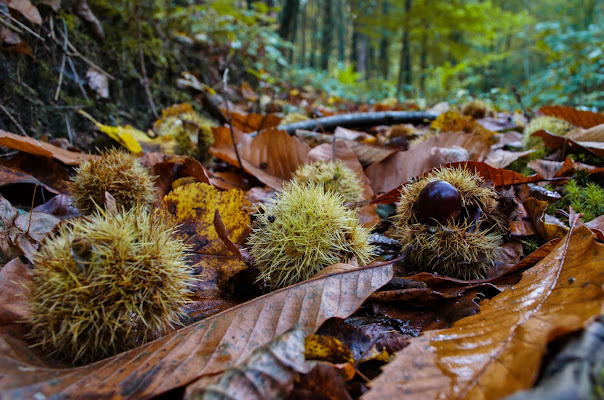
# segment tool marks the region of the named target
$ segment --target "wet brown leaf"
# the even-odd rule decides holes
[[[306,281],[266,295],[180,330],[138,348],[86,366],[75,368],[58,368],[51,363],[41,362],[23,340],[0,333],[0,385],[4,399],[20,399],[43,395],[86,399],[95,398],[135,399],[152,397],[181,386],[201,377],[220,373],[232,366],[239,365],[251,355],[253,351],[299,323],[305,335],[313,333],[329,318],[344,318],[353,313],[369,295],[391,279],[393,271],[391,265],[380,265]]]
[[[571,215],[573,229],[546,258],[524,273],[520,282],[511,289],[503,292],[481,306],[480,313],[460,320],[450,329],[427,332],[421,337],[412,340],[410,345],[398,353],[396,359],[385,367],[383,373],[370,384],[371,390],[361,398],[368,399],[399,398],[403,396],[410,399],[497,399],[531,386],[535,381],[547,344],[556,337],[582,328],[594,317],[602,313],[604,276],[601,272],[604,247],[586,227]]]
[[[537,150],[529,150],[518,152],[514,152],[502,149],[498,149],[490,152],[487,156],[484,161],[487,164],[495,168],[505,168],[513,162],[520,158],[525,157],[530,154]]]
[[[599,142],[604,142],[604,123],[597,125],[592,127],[588,129],[577,128],[568,133],[566,136],[567,137],[576,141]]]
[[[539,113],[550,116],[558,117],[567,121],[573,125],[583,128],[588,129],[597,125],[604,124],[604,115],[588,111],[577,110],[577,109],[565,106],[546,106],[539,109]]]
[[[53,158],[42,156],[29,154],[24,152],[19,152],[8,160],[4,158],[0,159],[0,165],[15,172],[20,172],[29,175],[44,184],[44,188],[48,188],[54,193],[69,194],[66,183],[69,179],[71,167]]]
[[[211,183],[207,171],[199,161],[188,156],[176,155],[167,155],[159,153],[146,153],[140,160],[143,165],[151,170],[151,175],[158,177],[154,184],[158,190],[156,198],[161,201],[165,195],[173,189],[172,185],[174,181],[183,178],[191,178],[193,182]]]
[[[342,375],[341,371],[337,369],[331,364],[324,362],[317,362],[309,373],[301,376],[300,381],[289,398],[295,400],[300,400],[304,399],[313,400],[352,400],[347,388],[345,379]]]
[[[28,265],[21,262],[19,258],[15,258],[4,265],[0,270],[0,332],[4,332],[6,328],[13,326],[19,328],[17,322],[23,320],[28,314],[28,310],[27,299],[25,295],[25,285],[29,280],[29,270]]]
[[[599,240],[604,242],[604,215],[602,215],[586,223],[586,226],[590,229],[597,235]]]
[[[52,193],[58,194],[59,192],[53,188],[46,185],[34,177],[30,175],[17,170],[14,170],[0,165],[0,188],[9,185],[24,183],[33,185],[37,185],[43,187],[47,190]]]

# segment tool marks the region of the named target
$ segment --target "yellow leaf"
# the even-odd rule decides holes
[[[319,360],[331,362],[335,364],[344,363],[354,363],[354,359],[350,350],[339,340],[331,336],[319,335],[311,335],[305,339],[305,358],[308,360]]]
[[[123,126],[111,126],[102,124],[95,119],[83,110],[79,110],[78,112],[93,122],[97,128],[130,151],[134,153],[139,153],[143,150],[135,137],[141,140],[149,139],[145,133],[129,125]]]
[[[250,222],[249,215],[242,208],[243,199],[241,193],[234,189],[222,192],[210,185],[203,183],[191,183],[177,188],[165,196],[162,202],[162,207],[174,218],[174,223],[180,225],[178,231],[192,248],[195,252],[207,254],[231,254],[219,237],[214,227],[214,219],[215,211],[218,210],[226,229],[229,239],[234,243],[242,245],[249,234],[249,226]]]
[[[98,124],[97,126],[100,130],[119,143],[123,146],[130,151],[134,153],[139,153],[143,150],[140,145],[136,139],[134,139],[133,134],[142,135],[147,136],[144,132],[138,130],[129,125],[124,126],[126,127],[118,126],[114,127],[106,125]]]

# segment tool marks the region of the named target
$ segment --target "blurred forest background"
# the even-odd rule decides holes
[[[208,0],[204,1],[150,0],[40,0],[31,2],[39,15],[32,15],[25,9],[17,10],[15,4],[31,4],[28,0],[14,1],[0,0],[0,50],[0,101],[5,109],[0,114],[0,129],[15,131],[16,122],[29,134],[40,136],[44,133],[63,135],[83,122],[77,111],[84,109],[103,122],[115,125],[127,123],[146,129],[158,116],[156,111],[175,103],[194,101],[199,94],[191,92],[190,76],[194,76],[200,90],[222,93],[224,70],[229,69],[228,86],[241,88],[244,81],[261,98],[284,100],[279,111],[286,113],[296,111],[286,100],[293,89],[325,93],[325,104],[344,112],[345,103],[399,102],[420,110],[440,101],[459,104],[476,97],[488,100],[495,108],[510,110],[520,108],[510,88],[516,86],[528,108],[553,103],[599,110],[604,107],[604,0],[493,0],[378,0]]]
[[[281,7],[279,21],[279,37],[295,44],[286,52],[288,61],[293,67],[291,75],[311,81],[331,77],[341,81],[333,84],[332,91],[342,94],[360,82],[359,88],[370,97],[381,98],[390,96],[423,97],[432,100],[449,98],[468,93],[489,97],[496,102],[508,101],[510,86],[523,87],[527,100],[533,104],[556,102],[595,107],[603,107],[604,73],[603,39],[604,31],[604,2],[596,0],[568,1],[555,0],[545,1],[513,0],[509,1],[365,0],[281,0],[267,3]],[[339,90],[340,82],[347,85]]]

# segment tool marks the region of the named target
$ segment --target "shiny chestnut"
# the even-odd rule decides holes
[[[462,200],[459,191],[452,185],[445,181],[439,180],[428,183],[420,192],[418,196],[414,207],[417,220],[422,223],[427,224],[434,225],[435,221],[442,224],[446,224],[446,222],[455,218],[462,212]]]

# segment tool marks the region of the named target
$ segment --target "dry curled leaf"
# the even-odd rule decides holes
[[[559,220],[557,218],[546,213],[546,210],[548,206],[548,202],[538,200],[532,197],[525,200],[524,205],[532,221],[533,225],[539,234],[547,241],[554,239],[563,237],[567,232],[568,228]]]
[[[602,266],[604,247],[582,223],[574,221],[577,216],[571,216],[574,228],[554,249],[550,254],[532,268],[526,271],[518,284],[496,296],[481,307],[479,314],[462,319],[449,329],[427,332],[424,336],[412,339],[410,345],[398,353],[396,359],[385,367],[383,373],[370,383],[371,389],[361,398],[366,399],[398,398],[402,396],[411,399],[497,399],[533,385],[548,343],[557,337],[582,328],[594,317],[601,314],[604,298]]]
[[[313,333],[329,318],[345,318],[354,312],[370,294],[385,284],[392,278],[393,270],[391,265],[379,265],[307,281],[269,294],[211,317],[140,347],[83,367],[73,368],[59,367],[41,359],[23,340],[0,332],[0,388],[4,400],[54,396],[75,399],[103,398],[128,399],[150,398],[186,384],[201,377],[220,373],[232,366],[240,365],[258,348],[298,324],[305,335]]]

